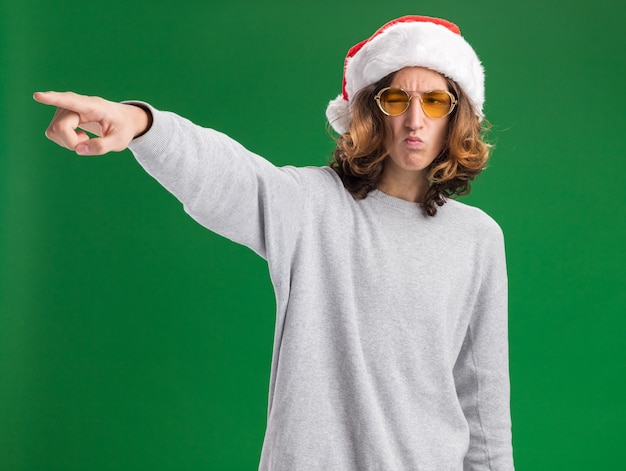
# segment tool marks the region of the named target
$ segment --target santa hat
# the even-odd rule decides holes
[[[374,35],[350,48],[344,63],[342,93],[328,104],[326,115],[329,122],[335,131],[340,134],[347,132],[352,118],[352,99],[358,91],[367,86],[375,83],[389,74],[405,67],[419,66],[434,70],[455,81],[469,98],[478,117],[482,119],[483,115],[482,110],[484,102],[484,71],[479,59],[473,49],[461,35],[458,26],[446,20],[422,16],[405,16],[389,22],[382,26]]]

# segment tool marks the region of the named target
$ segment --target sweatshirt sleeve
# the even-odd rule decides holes
[[[461,350],[454,368],[454,373],[458,397],[469,425],[470,443],[464,462],[464,471],[509,471],[514,469],[512,450],[510,407],[510,387],[508,361],[507,279],[504,245],[502,231],[496,225],[493,231],[484,238],[479,257],[483,264],[481,268],[481,282],[477,298]]]
[[[291,252],[299,223],[298,219],[306,200],[297,170],[292,167],[279,168],[245,148],[236,141],[217,131],[200,127],[173,113],[160,111],[142,102],[153,114],[153,125],[147,133],[133,140],[129,146],[136,159],[142,167],[181,202],[186,212],[199,223],[214,232],[250,248],[268,260],[273,252],[287,255]]]

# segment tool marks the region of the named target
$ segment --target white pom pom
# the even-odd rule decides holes
[[[344,133],[348,132],[351,119],[350,111],[348,102],[344,100],[341,94],[336,98],[329,102],[326,112],[326,116],[333,129],[340,135]]]

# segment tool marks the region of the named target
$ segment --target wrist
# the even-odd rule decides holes
[[[124,103],[133,107],[132,121],[133,121],[135,131],[134,134],[134,138],[138,138],[148,132],[152,125],[153,119],[152,114],[149,108],[144,105],[137,103]]]

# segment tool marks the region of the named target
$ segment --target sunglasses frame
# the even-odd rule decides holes
[[[446,90],[434,90],[421,94],[415,94],[419,99],[420,105],[425,115],[432,119],[440,119],[450,115],[457,105],[458,101],[452,93]],[[385,87],[376,94],[374,98],[380,110],[387,116],[399,116],[406,112],[409,108],[414,95],[403,89],[398,87]],[[451,98],[450,108],[445,115],[438,117],[431,116],[424,107],[422,96],[427,95],[434,92],[447,94]],[[408,98],[407,107],[401,112],[396,114],[392,114],[384,110],[381,101],[382,94],[389,90],[398,90],[404,93]]]

